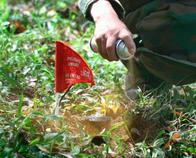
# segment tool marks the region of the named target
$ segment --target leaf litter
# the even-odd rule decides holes
[[[82,89],[86,87],[77,87],[70,96],[66,96],[62,102],[59,115],[53,115],[53,104],[43,105],[44,100],[40,101],[41,95],[52,95],[53,90],[46,91],[42,94],[43,89],[37,90],[39,80],[43,79],[51,81],[49,77],[44,74],[42,78],[33,76],[27,81],[31,88],[24,90],[23,99],[19,95],[17,88],[11,95],[5,96],[2,92],[0,100],[0,137],[1,135],[0,152],[3,148],[7,141],[9,143],[5,149],[6,152],[13,150],[18,157],[24,157],[19,152],[23,150],[30,151],[30,149],[25,149],[35,146],[42,152],[55,155],[61,155],[67,157],[74,157],[81,154],[88,155],[94,155],[94,157],[115,157],[119,156],[130,157],[134,156],[147,157],[150,155],[156,157],[164,157],[163,151],[169,155],[189,156],[196,153],[193,145],[195,141],[195,110],[192,110],[195,105],[195,85],[183,87],[177,94],[174,90],[175,95],[162,93],[155,98],[146,97],[142,95],[139,102],[133,102],[122,99],[120,95],[123,91],[113,91],[112,84],[109,83],[113,77],[119,78],[117,71],[107,68],[112,65],[107,63],[104,65],[101,59],[100,63],[96,62],[90,64],[99,66],[93,67],[98,75],[97,80],[98,85],[94,90]],[[53,50],[52,40],[47,38],[52,35],[47,33],[41,34],[42,30],[31,29],[32,33],[28,33],[28,30],[21,30],[22,27],[26,28],[27,23],[32,24],[31,12],[37,15],[42,13],[35,13],[32,3],[30,1],[28,5],[16,6],[13,9],[28,17],[27,22],[16,19],[16,25],[12,23],[17,31],[21,29],[15,37],[15,41],[19,41],[20,45],[13,45],[12,51],[25,50],[31,55],[34,54],[39,57],[39,53],[45,53],[44,49]],[[63,32],[60,36],[64,37],[66,32],[66,41],[73,41],[77,39],[77,34],[82,35],[84,34],[77,30],[74,23],[73,28],[61,29],[65,26],[60,25],[56,28]],[[93,116],[110,118],[108,126],[101,122],[106,127],[96,129],[100,122],[90,118]],[[58,11],[49,8],[48,17],[55,17]],[[48,19],[46,28],[55,33],[54,27]],[[50,62],[51,57],[43,57],[47,66],[53,62],[53,58]],[[90,129],[96,131],[89,134],[85,129],[85,125],[90,124]],[[158,131],[157,120],[161,123],[167,123]],[[155,134],[147,132],[152,144],[147,141],[146,128],[151,132],[155,132]],[[37,45],[50,45],[49,48],[41,48],[37,50]],[[106,78],[103,74],[102,69],[108,72]],[[89,35],[84,35],[83,39],[88,41]],[[161,112],[169,114],[158,117]],[[102,84],[104,79],[109,82],[106,84]],[[35,63],[40,62],[34,56]],[[89,56],[99,61],[96,56]],[[28,74],[28,67],[23,71]],[[42,8],[43,15],[47,9]],[[164,116],[172,117],[167,120]],[[28,143],[26,148],[22,145]],[[164,111],[159,111],[159,106]],[[69,8],[67,12],[72,14]],[[154,109],[148,109],[153,105]],[[127,112],[131,109],[131,115]],[[86,123],[81,121],[87,119]],[[163,107],[168,107],[165,111]],[[128,120],[124,115],[128,115]],[[33,147],[33,151],[38,150]],[[21,62],[23,58],[19,58]],[[114,67],[118,67],[116,63]],[[8,38],[1,38],[5,40]],[[155,137],[157,133],[158,137]]]

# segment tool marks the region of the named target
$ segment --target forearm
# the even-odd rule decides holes
[[[93,19],[91,15],[91,7],[96,3],[99,1],[107,1],[105,0],[79,0],[78,3],[78,5],[80,9],[86,18],[90,20],[94,20]],[[124,10],[121,4],[118,0],[108,0],[107,4],[109,2],[113,9],[116,13],[121,20],[124,16]],[[100,13],[104,12],[103,11],[103,9],[99,10]],[[104,6],[103,6],[104,8],[106,7]],[[105,11],[108,9],[104,10]]]
[[[95,22],[101,19],[106,18],[111,19],[118,18],[118,16],[114,9],[113,8],[110,2],[106,0],[100,0],[98,1],[93,4],[92,4],[90,12],[91,16]]]

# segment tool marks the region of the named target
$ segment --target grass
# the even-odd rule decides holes
[[[56,2],[50,1],[18,1],[18,3],[2,1],[0,3],[0,51],[1,49],[0,61],[0,157],[10,158],[15,157],[41,158],[50,157],[54,158],[67,157],[91,158],[112,157],[147,157],[151,158],[176,157],[191,158],[196,155],[195,145],[196,133],[196,128],[195,124],[196,116],[196,93],[195,84],[178,87],[174,87],[168,91],[161,88],[154,91],[154,95],[141,94],[139,100],[134,102],[127,100],[124,95],[122,87],[126,70],[120,62],[108,62],[104,60],[98,55],[91,52],[89,47],[88,42],[93,33],[94,26],[90,23],[85,21],[76,6],[76,3],[66,0]],[[81,84],[75,85],[65,97],[62,102],[61,110],[59,115],[53,115],[53,109],[55,100],[54,89],[54,41],[59,40],[68,42],[77,51],[82,55],[93,70],[96,85],[91,88],[86,84]],[[110,129],[101,132],[100,136],[89,135],[84,129],[85,123],[81,120],[94,113],[100,113],[104,115],[112,117],[112,125]]]

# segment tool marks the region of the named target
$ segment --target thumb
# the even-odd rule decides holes
[[[123,39],[124,42],[130,54],[134,55],[136,51],[136,47],[135,43],[132,38],[131,36],[125,36]]]

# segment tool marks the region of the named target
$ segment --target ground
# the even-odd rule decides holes
[[[145,94],[141,93],[137,101],[128,100],[125,96],[123,90],[123,84],[126,70],[120,62],[108,62],[95,53],[90,50],[88,42],[93,33],[94,28],[93,24],[85,20],[79,11],[75,1],[64,0],[58,1],[17,1],[17,2],[2,0],[0,3],[0,49],[1,50],[0,61],[0,157],[12,158],[14,157],[19,158],[66,157],[70,158],[75,157],[83,158],[120,157],[128,158],[133,157],[159,158],[168,157],[174,157],[193,158],[196,154],[196,112],[195,108],[196,102],[196,85],[194,84],[177,87],[174,86],[170,89],[161,87],[156,89],[150,94]],[[82,84],[74,85],[63,99],[61,105],[60,114],[54,115],[55,96],[54,89],[54,57],[55,47],[54,42],[57,40],[65,41],[75,50],[79,52],[93,71],[95,82],[95,86],[91,87],[87,84]],[[88,119],[92,115],[102,115],[108,118],[104,120]]]

